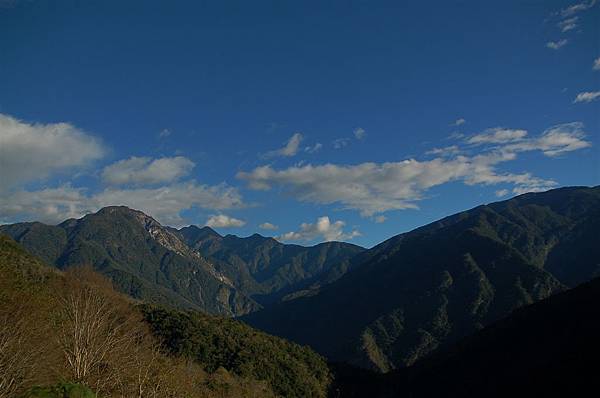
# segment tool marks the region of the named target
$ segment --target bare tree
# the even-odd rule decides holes
[[[14,397],[32,378],[34,374],[35,360],[38,353],[35,347],[30,344],[30,328],[25,319],[26,312],[22,306],[18,306],[8,313],[0,314],[0,357],[0,398]]]
[[[139,321],[133,321],[134,313],[126,302],[115,293],[109,281],[95,273],[88,267],[80,267],[66,272],[67,283],[65,291],[59,299],[60,307],[58,314],[58,342],[63,354],[68,377],[74,381],[86,383],[99,391],[118,388],[123,382],[122,372],[131,362],[131,351],[136,343],[136,336],[139,332],[134,325],[139,325]]]
[[[96,291],[89,287],[84,287],[79,291],[71,292],[63,301],[62,315],[64,315],[60,331],[59,341],[64,352],[65,359],[75,381],[85,381],[105,360],[108,354],[116,348],[122,337],[120,322],[108,300]]]

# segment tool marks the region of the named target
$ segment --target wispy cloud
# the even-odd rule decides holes
[[[336,241],[349,240],[355,237],[360,236],[360,232],[356,230],[347,233],[343,230],[346,225],[344,221],[339,220],[332,223],[327,215],[322,217],[319,217],[315,223],[302,223],[299,230],[286,233],[277,237],[278,240],[287,241],[310,241],[322,238],[326,241]]]
[[[577,22],[579,18],[578,16],[573,16],[575,17],[568,18],[558,22],[557,25],[560,30],[564,33],[574,29],[578,26]]]
[[[278,226],[269,222],[266,222],[259,225],[259,228],[265,230],[277,230],[278,228]]]
[[[159,138],[164,138],[169,137],[172,133],[172,131],[170,129],[166,128],[162,130],[158,133]]]
[[[350,141],[348,138],[337,138],[339,139],[335,139],[332,143],[333,148],[336,149],[341,149],[347,146],[349,146],[348,145]]]
[[[600,91],[596,91],[592,92],[583,92],[579,93],[573,101],[573,103],[583,103],[581,102],[588,103],[594,101],[599,98],[600,98]]]
[[[467,143],[476,145],[483,144],[501,144],[521,140],[527,135],[527,131],[520,129],[510,129],[499,127],[485,130],[483,133],[477,134],[467,139]]]
[[[569,17],[578,13],[586,10],[591,8],[596,4],[597,0],[592,0],[588,1],[585,1],[578,3],[572,5],[563,9],[559,12],[559,15],[564,18]]]
[[[600,57],[599,57],[595,59],[594,62],[593,66],[593,70],[600,70]]]
[[[322,144],[317,142],[317,143],[312,146],[308,146],[304,148],[305,152],[310,153],[315,153],[321,150],[323,146]]]
[[[507,189],[496,190],[495,193],[496,197],[503,197],[509,194],[511,192]]]
[[[350,145],[352,138],[350,137],[343,137],[335,139],[332,143],[332,147],[335,149],[340,149],[344,148],[349,145]],[[360,127],[356,127],[352,132],[354,139],[359,140],[363,140],[366,136],[366,130]]]
[[[453,156],[458,154],[462,152],[462,151],[459,146],[455,145],[450,145],[452,146],[448,146],[440,148],[434,148],[426,152],[427,155],[450,156]]]
[[[246,223],[245,221],[228,216],[224,214],[219,214],[217,215],[213,215],[209,217],[205,223],[205,225],[210,227],[217,228],[226,228],[243,227]]]
[[[267,190],[274,186],[283,187],[287,193],[301,201],[322,204],[340,203],[344,209],[358,210],[365,217],[391,210],[412,209],[417,208],[416,202],[422,200],[426,191],[433,187],[454,181],[461,180],[469,185],[485,184],[511,183],[522,186],[544,186],[549,187],[555,185],[553,181],[536,178],[528,173],[516,174],[496,172],[495,166],[500,163],[515,159],[515,154],[491,153],[470,158],[462,156],[452,159],[434,159],[430,161],[420,161],[413,159],[397,162],[381,163],[364,163],[356,165],[338,165],[328,164],[320,166],[309,165],[298,168],[276,170],[268,166],[259,167],[248,173],[240,173],[238,177],[247,181],[251,189]]]
[[[566,39],[561,39],[557,41],[550,41],[546,43],[546,47],[555,50],[557,50],[563,47],[567,44],[568,44],[568,40]]]
[[[361,140],[365,138],[366,136],[366,130],[360,127],[358,127],[353,130],[354,137],[359,140]]]
[[[590,142],[586,141],[582,123],[570,123],[551,127],[539,135],[529,138],[526,131],[517,129],[491,129],[479,135],[475,146],[467,142],[471,149],[480,148],[479,154],[469,156],[463,155],[440,157],[425,161],[410,159],[397,162],[375,163],[370,162],[353,165],[326,164],[322,165],[307,165],[278,170],[268,166],[258,167],[249,172],[239,172],[237,177],[246,181],[251,189],[268,190],[274,187],[281,187],[288,194],[300,201],[321,204],[339,204],[345,209],[353,209],[368,217],[391,210],[417,208],[417,202],[423,199],[430,188],[458,180],[468,185],[478,185],[513,184],[515,191],[547,189],[556,185],[555,181],[536,177],[527,172],[519,173],[508,173],[497,170],[500,164],[515,160],[520,152],[541,151],[545,156],[553,157],[590,146]]]
[[[300,143],[301,143],[303,139],[303,135],[300,133],[296,133],[291,136],[287,142],[282,148],[265,153],[265,157],[290,157],[296,155],[300,147]]]
[[[454,126],[460,126],[465,124],[466,122],[467,121],[463,118],[460,118],[456,120],[451,124]]]
[[[591,8],[596,4],[597,0],[590,0],[588,1],[583,1],[573,4],[568,7],[564,8],[559,11],[552,14],[552,17],[559,19],[555,26],[563,33],[567,33],[579,27],[580,19],[578,14]],[[568,39],[561,39],[557,41],[550,41],[546,43],[546,47],[555,50],[557,50],[563,47],[568,43]]]
[[[553,126],[547,129],[539,136],[525,139],[525,138],[508,143],[499,149],[506,153],[515,153],[533,151],[541,151],[545,156],[552,157],[589,147],[592,144],[586,140],[586,134],[583,129],[583,123],[579,122],[573,122],[569,123],[565,123]]]

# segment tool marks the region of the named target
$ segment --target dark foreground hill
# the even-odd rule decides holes
[[[593,396],[600,386],[597,375],[600,347],[600,279],[595,279],[576,288],[514,311],[511,315],[485,328],[477,333],[407,369],[401,369],[382,375],[340,366],[335,396],[350,398],[368,396],[376,398],[407,397],[500,397],[517,396],[546,397]]]
[[[361,263],[337,281],[323,288],[318,294],[293,300],[248,316],[244,319],[256,327],[303,344],[308,344],[329,358],[380,371],[387,371],[411,365],[443,346],[459,340],[508,315],[515,309],[545,298],[598,276],[600,267],[600,188],[575,187],[522,195],[506,201],[481,206],[446,218],[410,232],[396,236],[359,255]]]
[[[344,274],[349,266],[349,259],[364,249],[347,243],[330,242],[312,247],[281,244],[273,239],[255,235],[244,239],[229,235],[224,238],[209,228],[188,227],[178,230],[163,226],[151,217],[141,212],[124,207],[113,206],[79,219],[70,219],[54,227],[36,222],[0,226],[0,231],[9,235],[33,254],[61,269],[73,265],[88,264],[102,274],[109,277],[121,291],[135,298],[155,303],[225,315],[239,315],[255,311],[290,294],[302,295],[305,290],[329,283]]]
[[[47,398],[94,396],[88,388],[102,397],[170,397],[174,398],[251,397],[325,397],[330,379],[325,360],[309,349],[266,334],[234,320],[193,312],[178,312],[151,306],[141,306],[113,290],[110,282],[88,267],[74,267],[62,272],[44,265],[42,261],[28,253],[9,237],[0,234],[0,371],[0,397],[26,397]]]

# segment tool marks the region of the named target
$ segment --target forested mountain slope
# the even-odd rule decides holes
[[[339,365],[333,397],[357,398],[367,396],[375,398],[387,398],[408,396],[416,398],[440,397],[483,397],[532,396],[556,397],[580,396],[597,389],[600,385],[597,375],[597,359],[600,355],[600,343],[597,337],[600,332],[600,279],[596,278],[577,287],[516,310],[508,316],[419,362],[414,367],[399,369],[383,375]]]
[[[200,228],[193,226],[177,229],[165,227],[144,213],[121,206],[112,206],[78,219],[72,219],[55,226],[34,222],[0,226],[0,231],[9,235],[33,254],[60,268],[82,264],[92,265],[97,271],[111,278],[119,289],[135,298],[160,304],[172,305],[180,308],[202,310],[210,313],[236,316],[258,310],[264,305],[269,305],[289,296],[300,296],[309,294],[316,289],[337,279],[349,269],[351,257],[365,250],[355,245],[338,242],[329,242],[310,247],[283,244],[271,238],[255,235],[245,238],[229,235],[223,237],[208,227]]]
[[[384,371],[410,365],[444,345],[456,341],[509,314],[518,307],[535,302],[598,275],[600,268],[600,188],[573,187],[522,195],[509,200],[477,207],[390,239],[358,256],[362,263],[314,296],[297,299],[245,317],[250,324],[276,334],[313,347],[333,360],[346,361],[359,366]]]
[[[358,246],[341,242],[326,242],[310,247],[281,243],[274,239],[257,234],[244,238],[233,235],[221,236],[209,227],[200,228],[190,225],[177,231],[189,246],[211,259],[217,269],[234,283],[237,288],[262,304],[268,305],[293,292],[298,296],[303,291],[307,292],[334,281],[346,273],[351,265],[350,259],[365,250]]]
[[[192,250],[173,233],[145,214],[125,207],[107,207],[94,214],[89,214],[78,220],[72,219],[53,227],[39,223],[23,223],[1,226],[0,231],[9,235],[33,254],[60,268],[76,265],[87,264],[99,272],[111,278],[119,289],[135,298],[153,302],[206,311],[217,314],[232,315],[245,313],[261,308],[257,303],[237,290],[227,278],[217,272],[211,262]]]

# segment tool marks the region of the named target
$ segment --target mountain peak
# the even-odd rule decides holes
[[[192,235],[199,238],[214,237],[223,237],[211,227],[207,226],[200,227],[196,225],[188,225],[190,226],[180,228],[178,231],[187,235]]]
[[[193,246],[201,242],[210,241],[217,241],[222,239],[223,237],[210,227],[207,226],[201,227],[194,225],[189,225],[191,226],[184,227],[177,230],[178,234],[181,236],[188,245]]]
[[[221,235],[213,229],[211,227],[207,226],[200,227],[194,226],[202,233],[208,235],[221,237]]]
[[[130,208],[126,206],[108,206],[101,209],[94,214],[97,216],[106,216],[129,217],[133,218],[143,225],[145,229],[163,227],[158,221],[151,216],[147,214],[142,211]]]
[[[142,214],[147,217],[151,217],[139,210],[133,209],[129,207],[122,205],[118,205],[120,206],[107,206],[102,208],[95,213],[95,214],[99,215],[110,214]]]

